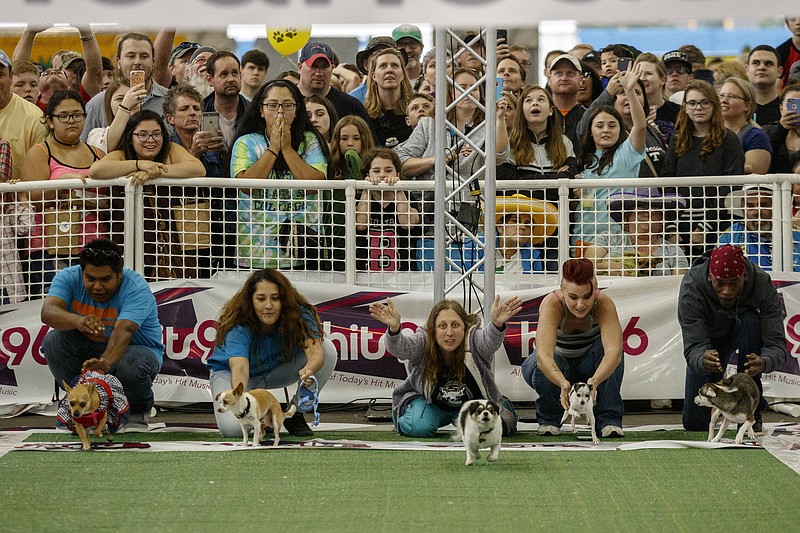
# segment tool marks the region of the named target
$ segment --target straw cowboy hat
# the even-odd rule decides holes
[[[614,193],[609,195],[608,202],[610,215],[613,220],[621,223],[625,212],[634,212],[637,208],[640,210],[672,210],[673,216],[676,207],[686,207],[686,200],[681,196],[673,193],[661,194],[657,188],[652,187],[650,188],[637,188],[632,191],[626,191]]]
[[[769,184],[748,184],[741,189],[732,192],[726,196],[723,202],[724,207],[730,211],[734,217],[744,218],[744,211],[747,196],[752,196],[756,194],[769,196],[771,199],[773,191]]]
[[[543,200],[533,199],[521,194],[516,194],[509,196],[498,196],[495,201],[496,213],[496,224],[502,224],[505,215],[524,213],[532,215],[533,223],[532,244],[540,244],[558,229],[558,210],[556,206]]]

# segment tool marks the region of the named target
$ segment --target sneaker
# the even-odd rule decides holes
[[[149,421],[150,417],[149,414],[143,413],[130,413],[129,415],[128,422],[117,431],[123,433],[142,432],[149,432]]]
[[[297,412],[290,418],[285,418],[283,424],[285,428],[291,436],[306,437],[313,436],[314,432],[309,427],[305,420],[304,416],[301,412]]]
[[[560,428],[556,426],[552,425],[539,425],[537,431],[537,435],[542,436],[556,436],[560,435]]]
[[[602,438],[620,438],[624,437],[624,433],[621,427],[613,425],[609,425],[602,428],[601,433]]]
[[[651,409],[655,409],[659,410],[664,409],[672,409],[672,403],[671,399],[651,399],[650,402]]]

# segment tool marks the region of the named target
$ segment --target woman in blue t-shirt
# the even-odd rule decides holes
[[[216,348],[206,363],[210,371],[210,386],[213,397],[242,383],[246,390],[258,388],[272,389],[289,386],[303,379],[306,386],[311,386],[310,376],[316,377],[319,390],[323,388],[335,367],[337,354],[331,340],[324,340],[322,327],[315,309],[296,289],[286,277],[277,270],[263,269],[252,273],[243,286],[224,306],[217,321]],[[216,421],[223,436],[241,436],[241,427],[232,412],[219,413],[216,399],[214,403]],[[284,425],[289,433],[296,436],[309,436],[313,434],[299,410],[293,417],[284,420]]]
[[[627,134],[621,114],[612,106],[600,106],[590,116],[589,127],[583,136],[579,166],[583,169],[580,177],[594,179],[635,178],[639,176],[639,167],[645,156],[646,132],[646,117],[642,103],[636,91],[640,89],[639,82],[641,71],[641,65],[634,65],[630,70],[618,73],[630,108],[631,126]],[[592,244],[598,234],[621,232],[621,227],[610,219],[608,208],[608,195],[621,189],[584,189],[580,191],[581,202],[578,206],[571,240],[575,256],[581,257],[586,247]]]

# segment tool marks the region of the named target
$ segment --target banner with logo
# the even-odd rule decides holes
[[[340,354],[334,374],[322,393],[321,402],[342,403],[360,399],[390,399],[394,387],[407,377],[404,365],[387,353],[381,338],[386,326],[371,318],[368,309],[370,304],[391,297],[402,314],[403,328],[412,330],[424,323],[432,304],[429,294],[368,289],[364,287],[302,282],[296,282],[297,289],[317,307],[327,337],[331,339]],[[685,369],[680,330],[676,317],[677,299],[680,277],[601,280],[599,285],[616,303],[623,331],[625,375],[622,390],[624,399],[682,398]],[[215,320],[222,305],[241,287],[242,281],[213,279],[163,282],[150,285],[157,299],[166,350],[163,367],[154,384],[156,401],[164,404],[206,402],[211,400],[205,362],[213,350],[216,335]],[[54,382],[39,348],[48,330],[39,320],[41,301],[0,307],[0,406],[50,403],[54,390]],[[517,294],[523,301],[523,309],[508,326],[504,346],[496,355],[495,372],[500,390],[514,401],[532,401],[535,395],[520,376],[520,365],[534,347],[539,304],[557,286],[551,285],[528,290],[504,291],[500,285],[497,290],[503,299]],[[790,357],[782,368],[763,377],[765,394],[771,397],[800,398],[800,275],[786,274],[775,282],[787,313],[785,320]]]
[[[769,12],[765,12],[765,6],[743,0],[673,0],[665,10],[663,3],[653,0],[495,0],[359,0],[357,14],[353,10],[353,0],[182,0],[178,2],[165,2],[160,0],[3,0],[4,18],[8,22],[25,22],[37,26],[66,21],[75,24],[119,22],[130,28],[156,28],[162,26],[164,21],[180,21],[180,30],[225,28],[228,24],[268,23],[273,27],[285,24],[309,26],[316,23],[337,24],[398,24],[404,22],[434,22],[454,26],[474,27],[478,25],[532,26],[543,20],[574,20],[593,25],[685,20],[689,18],[718,20],[722,15],[735,13],[737,17],[762,18],[796,12],[796,5],[786,0],[775,0],[769,4]]]

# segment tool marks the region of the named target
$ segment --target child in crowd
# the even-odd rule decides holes
[[[429,94],[415,93],[409,102],[407,109],[406,124],[414,128],[422,117],[434,117],[435,107],[435,99]]]
[[[411,206],[404,191],[393,186],[400,180],[401,164],[398,155],[393,150],[386,148],[375,148],[366,155],[361,172],[368,182],[374,185],[383,184],[387,189],[362,190],[361,195],[356,207],[356,230],[360,235],[357,239],[357,266],[358,270],[383,271],[399,271],[418,270],[416,262],[409,259],[415,257],[410,252],[409,231],[420,222],[419,212]]]

